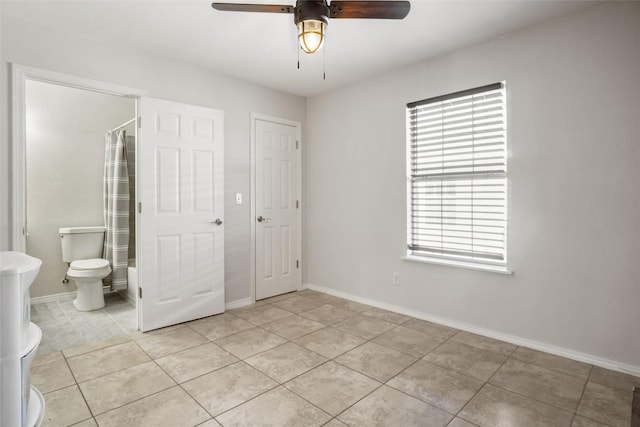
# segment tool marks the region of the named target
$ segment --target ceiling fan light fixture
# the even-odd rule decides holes
[[[300,45],[303,51],[310,54],[314,53],[320,49],[323,45],[324,41],[326,27],[326,23],[322,21],[313,19],[307,19],[309,20],[304,20],[297,23],[298,31],[298,37]]]

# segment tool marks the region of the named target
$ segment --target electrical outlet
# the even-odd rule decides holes
[[[396,285],[400,285],[400,276],[399,272],[394,272],[393,275],[393,284]]]
[[[242,204],[242,194],[240,193],[236,193],[236,204]]]

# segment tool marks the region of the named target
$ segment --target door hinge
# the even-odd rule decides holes
[[[296,209],[299,209],[299,200],[296,200]]]
[[[139,299],[142,299],[142,289],[143,288],[139,287],[138,288]]]
[[[141,213],[142,211],[141,201],[140,203],[139,201],[138,206],[138,212]]]
[[[296,268],[300,269],[299,268],[299,260],[296,260]]]
[[[300,148],[299,147],[299,142],[300,141],[296,140],[296,149]]]

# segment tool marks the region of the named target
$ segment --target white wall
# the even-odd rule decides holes
[[[2,14],[0,41],[2,79],[0,89],[2,93],[1,115],[0,176],[0,250],[10,249],[12,237],[10,231],[11,197],[9,131],[10,98],[8,94],[8,61],[20,64],[112,83],[148,91],[149,96],[223,110],[225,114],[225,269],[227,303],[249,297],[250,223],[250,113],[255,112],[301,122],[305,120],[305,99],[182,64],[130,51],[124,46],[114,46],[32,25]],[[235,205],[235,193],[244,193],[243,205]]]
[[[640,135],[640,3],[612,2],[366,81],[308,100],[306,146],[304,161],[304,238],[305,282],[477,328],[583,354],[640,374]],[[508,260],[513,276],[404,261],[406,236],[405,103],[500,81],[506,80],[508,95],[509,197]],[[392,272],[400,272],[401,285],[393,287]]]
[[[31,288],[31,297],[76,291],[75,283],[61,284],[68,267],[62,260],[61,245],[58,229],[62,226],[103,225],[103,185],[105,132],[135,117],[135,99],[116,96],[29,80],[26,85],[27,222],[29,233],[27,240],[27,253],[42,260],[43,264],[38,275]],[[132,124],[126,131],[134,132]]]

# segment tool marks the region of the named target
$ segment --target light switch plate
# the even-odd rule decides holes
[[[240,193],[236,193],[236,204],[242,204],[242,194]]]

